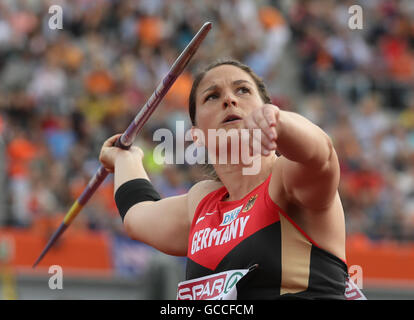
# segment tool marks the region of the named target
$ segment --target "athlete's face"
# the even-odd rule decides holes
[[[196,127],[202,131],[205,137],[207,137],[208,129],[223,129],[227,131],[232,128],[239,129],[244,128],[244,123],[243,118],[249,114],[256,108],[263,106],[263,102],[254,81],[249,74],[236,66],[228,65],[222,65],[208,71],[200,83],[196,93]]]

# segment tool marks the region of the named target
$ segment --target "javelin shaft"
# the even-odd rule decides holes
[[[129,149],[140,130],[157,107],[165,95],[182,72],[210,30],[212,25],[210,22],[206,22],[200,29],[174,63],[167,74],[157,87],[151,96],[125,131],[116,141],[115,146],[125,149]],[[59,227],[52,236],[40,255],[34,263],[33,268],[35,268],[52,246],[68,227],[108,175],[108,171],[101,165],[79,197],[74,203],[65,216],[63,221]]]
[[[212,24],[207,21],[201,28],[177,59],[164,79],[163,79],[147,102],[137,115],[123,134],[119,139],[120,147],[127,148],[131,146],[137,134],[173,84],[178,77],[182,72],[204,39],[211,28]]]

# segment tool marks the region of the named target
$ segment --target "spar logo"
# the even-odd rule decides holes
[[[223,219],[221,224],[220,225],[220,226],[224,226],[229,224],[236,219],[241,210],[243,206],[243,205],[240,206],[230,211],[224,213],[223,215]]]
[[[178,285],[177,298],[179,300],[204,300],[227,299],[237,299],[237,294],[236,285],[240,280],[249,270],[247,269],[236,270],[228,271],[213,275],[204,277],[182,282]]]
[[[225,286],[224,291],[225,294],[229,293],[229,292],[237,283],[244,275],[243,273],[239,272],[235,272],[230,276],[228,277],[228,281],[227,281]]]
[[[213,299],[219,296],[223,291],[226,278],[227,274],[222,274],[217,276],[209,277],[205,277],[205,279],[181,285],[178,289],[178,300],[196,300]]]

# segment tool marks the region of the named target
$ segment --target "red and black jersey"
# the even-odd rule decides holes
[[[334,255],[322,249],[302,230],[291,219],[279,206],[272,201],[268,193],[268,187],[271,176],[270,174],[266,181],[247,194],[244,198],[236,201],[223,201],[228,192],[224,186],[210,193],[202,199],[197,208],[192,222],[188,244],[186,278],[187,280],[201,277],[229,270],[245,268],[257,265],[255,269],[242,279],[238,285],[238,299],[312,298],[331,299],[344,299],[344,295],[348,273],[346,263]]]

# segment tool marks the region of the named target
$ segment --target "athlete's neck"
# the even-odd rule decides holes
[[[228,196],[223,199],[225,201],[233,201],[241,199],[252,190],[266,180],[271,172],[277,157],[274,153],[266,157],[262,156],[260,160],[260,169],[257,174],[249,175],[242,171],[246,166],[238,164],[215,164],[214,167],[218,177],[226,188],[228,192]]]

